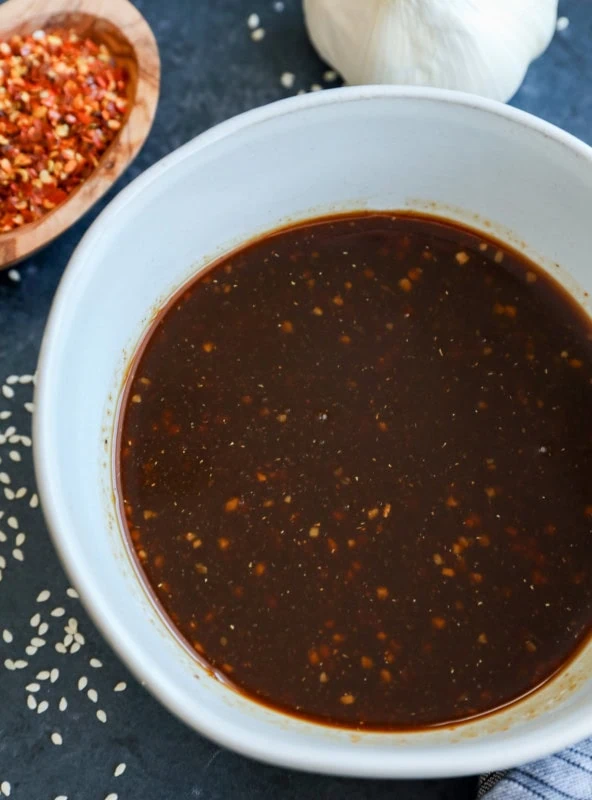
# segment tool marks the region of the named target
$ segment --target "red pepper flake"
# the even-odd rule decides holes
[[[94,170],[121,127],[127,111],[127,88],[129,77],[126,70],[116,66],[110,50],[106,46],[78,36],[74,30],[57,29],[25,36],[15,35],[0,45],[0,234],[37,220],[63,202]]]

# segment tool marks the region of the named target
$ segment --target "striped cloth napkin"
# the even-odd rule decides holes
[[[592,738],[550,757],[501,773],[494,773],[482,777],[480,781],[478,800],[592,800]]]

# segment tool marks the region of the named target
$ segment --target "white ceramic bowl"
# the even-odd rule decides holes
[[[334,774],[379,777],[433,777],[475,773],[531,760],[592,734],[592,653],[590,648],[544,689],[504,711],[464,725],[417,733],[354,733],[313,724],[265,709],[224,686],[199,666],[171,635],[140,583],[123,542],[113,500],[112,455],[114,421],[125,368],[152,314],[176,288],[212,259],[248,239],[290,221],[342,210],[411,208],[439,213],[492,233],[519,247],[562,281],[591,311],[585,290],[592,290],[591,247],[592,150],[562,131],[511,108],[469,96],[440,91],[378,87],[333,90],[290,99],[242,115],[212,129],[159,162],[125,189],[97,219],[75,252],[57,293],[40,357],[34,426],[36,470],[45,513],[57,548],[93,619],[132,671],[172,711],[198,731],[242,753],[277,764]]]

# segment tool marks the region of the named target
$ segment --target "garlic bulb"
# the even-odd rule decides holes
[[[547,48],[555,30],[558,0],[303,0],[309,36],[321,57],[342,74],[346,82],[352,84],[388,83],[418,85],[461,90],[504,101],[512,97],[522,82],[529,64]]]

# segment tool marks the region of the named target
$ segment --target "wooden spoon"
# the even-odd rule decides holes
[[[8,232],[0,233],[0,270],[27,257],[50,242],[73,224],[103,195],[137,155],[150,131],[157,105],[160,79],[160,64],[157,44],[148,23],[129,0],[9,0],[0,6],[0,41],[4,41],[14,34],[27,35],[38,29],[67,28],[107,46],[118,66],[125,67],[129,75],[128,91],[129,109],[122,128],[102,157],[97,167],[83,183],[62,203],[39,219]]]

